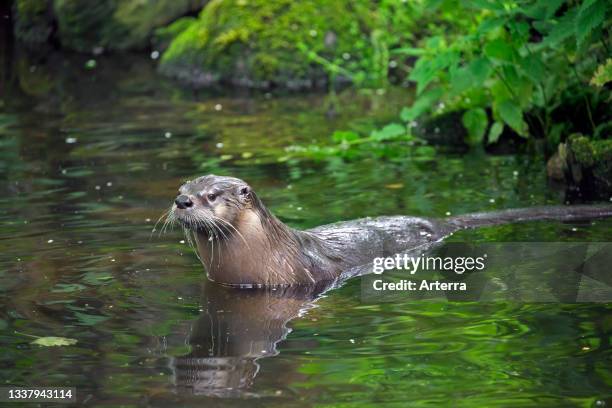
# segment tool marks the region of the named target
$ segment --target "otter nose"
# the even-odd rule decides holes
[[[181,209],[185,209],[192,206],[193,204],[192,200],[186,195],[180,195],[175,199],[175,203],[177,207]]]

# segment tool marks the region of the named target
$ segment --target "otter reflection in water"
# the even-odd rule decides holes
[[[320,293],[326,289],[326,285],[296,286],[277,288],[241,289],[207,283],[204,287],[204,310],[191,327],[188,342],[192,350],[188,355],[172,358],[170,365],[174,375],[174,383],[179,392],[186,392],[190,394],[223,397],[242,396],[251,385],[259,370],[258,359],[278,355],[277,344],[284,339],[290,331],[286,323],[305,312]]]
[[[200,258],[211,280],[228,285],[251,286],[276,286],[309,285],[324,282],[332,282],[373,271],[370,264],[374,258],[392,256],[398,253],[420,254],[424,252],[454,232],[462,229],[524,221],[547,220],[578,220],[612,216],[612,206],[575,206],[539,207],[463,215],[441,219],[404,216],[388,216],[335,223],[305,231],[299,231],[288,227],[271,214],[248,184],[237,178],[207,175],[186,183],[181,187],[165,223],[178,222],[184,227],[188,237],[192,236]]]

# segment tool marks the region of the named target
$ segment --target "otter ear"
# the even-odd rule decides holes
[[[247,198],[249,197],[251,190],[249,186],[243,186],[239,187],[239,194],[244,197]]]

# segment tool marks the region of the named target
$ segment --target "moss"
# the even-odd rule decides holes
[[[14,5],[13,11],[15,20],[14,31],[15,37],[23,43],[30,46],[47,42],[51,37],[53,29],[53,18],[50,12],[50,2],[46,0],[17,0]]]
[[[118,24],[127,28],[128,35],[122,38],[114,38],[115,48],[120,49],[124,49],[141,48],[147,45],[149,38],[157,28],[166,26],[178,17],[200,10],[205,4],[207,0],[150,0],[146,1],[138,0],[127,1],[123,0],[118,2],[112,19]]]
[[[569,137],[567,142],[568,156],[568,165],[571,171],[572,182],[577,185],[599,197],[608,197],[612,192],[612,140],[608,139],[604,140],[592,140],[587,137],[580,134],[574,134]]]
[[[198,18],[185,27],[185,21],[181,21],[163,31],[161,34],[176,33],[161,60],[160,70],[169,75],[187,77],[200,73],[223,80],[257,86],[273,83],[285,85],[316,82],[325,79],[326,75],[320,65],[311,61],[314,54],[329,60],[343,58],[361,61],[374,52],[371,42],[371,36],[378,21],[378,5],[370,1],[360,0],[350,2],[345,0],[316,0],[305,2],[290,0],[212,0],[203,10]]]
[[[15,35],[23,43],[34,45],[56,40],[63,48],[90,53],[95,47],[102,47],[109,50],[119,50],[143,48],[149,46],[149,40],[154,30],[167,24],[178,17],[201,10],[206,0],[102,0],[98,1],[80,0],[17,0],[15,7]]]
[[[581,166],[586,167],[591,167],[595,163],[594,150],[590,140],[586,137],[580,134],[574,134],[568,137],[568,142],[571,150],[576,160]]]
[[[20,57],[15,66],[21,90],[28,95],[35,96],[45,95],[52,91],[53,87],[53,77],[43,65],[32,65],[26,58]]]

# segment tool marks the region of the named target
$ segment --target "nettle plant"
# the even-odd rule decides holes
[[[606,137],[605,132],[610,129],[609,116],[604,114],[603,123],[598,123],[593,111],[598,107],[610,107],[610,90],[604,85],[611,80],[612,63],[610,51],[610,21],[612,13],[612,2],[606,0],[565,1],[559,0],[429,0],[431,17],[440,16],[446,21],[435,21],[430,24],[419,48],[398,48],[392,53],[417,59],[408,79],[416,83],[416,98],[412,105],[401,110],[401,120],[411,124],[427,115],[437,115],[451,111],[464,111],[463,121],[472,142],[477,143],[485,137],[489,143],[496,142],[506,126],[522,137],[539,134],[554,142],[572,129],[572,124],[553,120],[554,112],[569,99],[576,99],[583,105],[590,132],[595,137]],[[465,26],[466,20],[471,20],[469,28]]]

